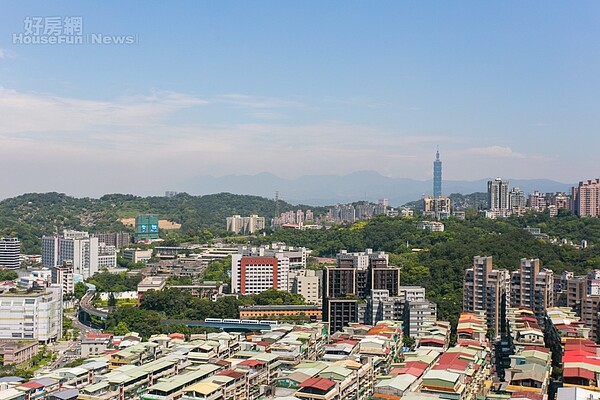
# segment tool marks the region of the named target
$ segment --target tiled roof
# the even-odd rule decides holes
[[[328,391],[335,386],[335,382],[325,378],[320,378],[314,377],[316,378],[311,378],[305,381],[301,384],[300,383],[299,387],[309,387],[318,389],[322,391]]]

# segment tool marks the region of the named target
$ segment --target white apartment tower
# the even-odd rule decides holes
[[[488,181],[488,206],[489,210],[493,211],[510,210],[509,197],[509,187],[508,189],[509,182],[505,181],[500,178],[496,178],[496,179],[492,181]]]

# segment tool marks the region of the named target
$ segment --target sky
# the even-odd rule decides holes
[[[445,180],[474,180],[493,177],[526,179],[545,178],[567,183],[599,177],[600,114],[600,2],[517,1],[491,2],[473,1],[246,1],[52,1],[4,1],[0,3],[0,169],[0,198],[27,192],[59,191],[78,196],[99,196],[106,193],[160,194],[195,176],[252,175],[266,171],[285,178],[329,174],[341,175],[367,170],[396,178],[431,179],[435,152],[439,146]],[[54,36],[82,40],[80,44],[31,44]]]

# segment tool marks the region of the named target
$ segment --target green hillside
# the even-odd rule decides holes
[[[47,193],[43,194],[25,194],[17,197],[6,199],[0,202],[0,236],[17,236],[22,240],[24,253],[40,253],[41,237],[67,229],[79,229],[91,232],[114,231],[132,231],[119,222],[120,218],[134,217],[139,214],[146,213],[158,214],[159,218],[171,220],[182,225],[181,231],[185,233],[200,229],[207,229],[217,233],[225,231],[225,218],[235,214],[244,215],[256,214],[270,219],[274,215],[275,207],[274,200],[253,196],[224,193],[202,196],[193,196],[183,193],[173,197],[140,197],[132,195],[113,194],[104,196],[99,199],[89,198],[76,198],[58,193]],[[281,201],[279,205],[282,211],[300,208]]]

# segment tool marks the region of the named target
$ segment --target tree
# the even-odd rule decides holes
[[[0,281],[10,281],[14,280],[18,278],[18,276],[17,272],[10,270],[0,270]]]
[[[110,292],[109,296],[108,297],[108,302],[107,302],[109,307],[113,307],[117,306],[117,301],[115,297],[113,292]]]
[[[75,284],[74,291],[74,295],[77,300],[82,300],[80,299],[84,296],[88,289],[87,285],[83,282],[80,281]]]
[[[120,321],[115,328],[112,329],[112,333],[118,336],[123,336],[130,332],[130,330],[126,322],[122,321]]]

